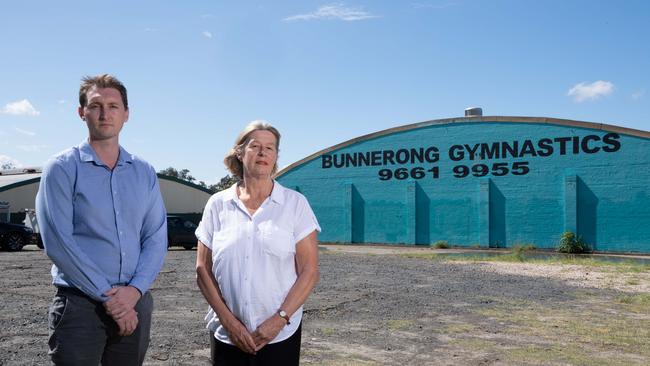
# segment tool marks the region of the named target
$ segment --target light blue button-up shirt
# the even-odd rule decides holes
[[[150,288],[163,264],[167,249],[166,213],[155,171],[151,165],[120,147],[119,158],[113,170],[102,162],[87,141],[67,150],[52,158],[44,167],[36,200],[36,213],[46,253],[54,263],[52,267],[53,285],[76,287],[97,301],[107,301],[104,293],[116,285],[130,285],[135,287],[143,294]]]

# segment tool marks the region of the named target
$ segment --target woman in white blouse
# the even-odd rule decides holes
[[[264,121],[253,121],[242,131],[224,161],[231,173],[240,179],[239,183],[212,196],[206,206],[196,235],[199,240],[196,269],[198,286],[210,306],[206,319],[211,335],[211,352],[213,365],[297,365],[299,361],[302,311],[303,304],[319,279],[317,237],[320,227],[305,197],[299,193],[283,187],[271,177],[276,172],[280,134],[274,127]]]

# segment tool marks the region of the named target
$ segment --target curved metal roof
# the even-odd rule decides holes
[[[476,116],[472,117],[461,117],[433,120],[404,125],[383,130],[357,137],[317,152],[289,165],[280,170],[275,176],[277,178],[294,168],[310,161],[324,154],[359,142],[394,133],[406,131],[434,125],[441,125],[459,123],[475,123],[488,122],[511,123],[520,123],[543,124],[569,126],[600,130],[619,133],[627,135],[650,139],[650,132],[601,123],[588,122],[573,120],[542,117],[508,116]]]
[[[30,184],[40,182],[40,178],[42,173],[38,172],[39,173],[15,174],[0,175],[0,193],[11,189]],[[212,194],[213,192],[208,189],[187,181],[157,173],[158,179],[162,179],[175,182],[207,193]]]
[[[17,174],[0,175],[0,192],[2,192],[14,188],[34,183],[38,183],[40,180],[41,172],[37,173]]]

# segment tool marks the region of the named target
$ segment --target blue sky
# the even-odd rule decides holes
[[[462,116],[465,107],[482,106],[485,115],[538,116],[600,122],[648,131],[650,126],[650,1],[502,1],[425,0],[403,1],[150,1],[19,1],[2,2],[0,10],[0,162],[12,162],[18,166],[40,166],[53,154],[82,141],[88,133],[76,113],[79,83],[82,76],[109,72],[122,80],[129,90],[130,118],[121,135],[122,146],[151,162],[158,171],[167,167],[186,168],[198,179],[211,184],[227,173],[221,161],[238,133],[250,120],[265,119],[277,126],[283,135],[279,166],[285,166],[325,148],[361,135],[414,122]]]

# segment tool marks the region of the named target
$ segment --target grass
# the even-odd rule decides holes
[[[453,323],[447,325],[441,329],[441,332],[447,334],[468,334],[473,332],[477,329],[474,325],[465,323]]]
[[[567,285],[567,295],[552,302],[532,300],[526,297],[504,298],[497,294],[475,298],[474,305],[464,307],[460,313],[440,318],[441,325],[431,329],[436,339],[449,354],[458,354],[475,362],[492,361],[508,365],[648,365],[650,360],[650,293],[627,293],[588,287],[580,288]],[[591,257],[554,255],[541,259],[529,257],[530,247],[523,245],[507,253],[486,257],[480,255],[458,256],[430,252],[401,254],[405,257],[444,261],[477,262],[522,262],[546,264],[563,264],[596,267],[593,272],[606,272],[608,277],[616,278],[629,285],[645,284],[650,270],[650,265],[629,261],[612,262]],[[385,329],[400,330],[411,327],[419,322],[399,319],[385,321]]]
[[[650,264],[640,265],[636,262],[630,260],[626,260],[621,262],[621,267],[626,268],[625,271],[627,273],[633,272],[639,273],[646,272],[650,271]]]
[[[326,328],[321,328],[320,331],[324,336],[327,336],[331,335],[335,333],[335,329],[334,328],[324,327]]]
[[[641,313],[645,312],[650,313],[650,293],[641,293],[639,294],[635,294],[625,295],[619,296],[616,300],[618,303],[628,305],[630,311]]]
[[[650,357],[650,318],[644,317],[629,316],[629,312],[647,315],[650,302],[650,294],[630,295],[605,304],[604,305],[595,293],[589,300],[602,304],[594,310],[585,311],[583,307],[543,306],[530,301],[504,300],[496,300],[495,305],[475,310],[476,314],[484,321],[493,324],[500,324],[500,328],[491,339],[507,338],[512,345],[498,350],[501,356],[514,364],[568,364],[591,365],[643,365]],[[637,313],[637,306],[646,308]],[[487,344],[487,351],[492,350]]]
[[[317,363],[320,365],[331,366],[361,366],[378,365],[378,363],[373,361],[360,359],[353,356],[349,356],[353,359],[345,358],[340,358],[335,360],[331,360],[325,361],[321,363]]]
[[[556,345],[549,346],[545,345],[530,345],[506,350],[506,358],[510,361],[523,365],[554,364],[584,365],[597,366],[626,366],[631,365],[630,360],[614,359],[606,355],[601,356],[597,356],[583,349],[563,347]]]
[[[494,340],[485,339],[477,338],[459,338],[451,341],[450,344],[458,347],[463,348],[471,349],[475,351],[493,351],[498,350],[499,344]]]
[[[448,242],[443,240],[439,240],[434,243],[433,246],[436,249],[446,249],[450,248],[450,246]]]
[[[584,288],[567,285],[566,295],[552,302],[545,300],[532,300],[526,297],[505,298],[496,294],[473,299],[475,305],[464,307],[460,313],[438,319],[443,324],[431,330],[442,347],[450,354],[462,354],[466,359],[478,362],[489,361],[510,365],[648,365],[650,360],[650,293],[627,293],[588,287]],[[522,245],[504,254],[486,257],[479,254],[458,256],[431,252],[401,254],[406,257],[440,261],[481,262],[519,262],[596,267],[585,272],[607,273],[606,278],[615,278],[628,285],[646,284],[650,265],[631,261],[614,262],[586,256],[552,255],[548,258],[530,258],[530,246]],[[385,321],[386,329],[397,330],[407,328],[414,324],[406,320],[397,319]]]
[[[414,320],[402,319],[392,319],[387,321],[387,325],[388,329],[393,330],[402,330],[406,329],[410,327],[414,324]]]
[[[611,261],[590,257],[570,255],[552,255],[546,258],[535,258],[528,256],[529,252],[535,249],[533,245],[517,245],[510,251],[504,254],[484,255],[476,254],[450,255],[442,253],[404,253],[399,255],[403,257],[442,261],[475,262],[521,262],[543,264],[552,264],[575,265],[595,267],[603,267],[615,269],[619,273],[641,273],[650,272],[650,264],[643,264],[631,260],[623,261]]]

